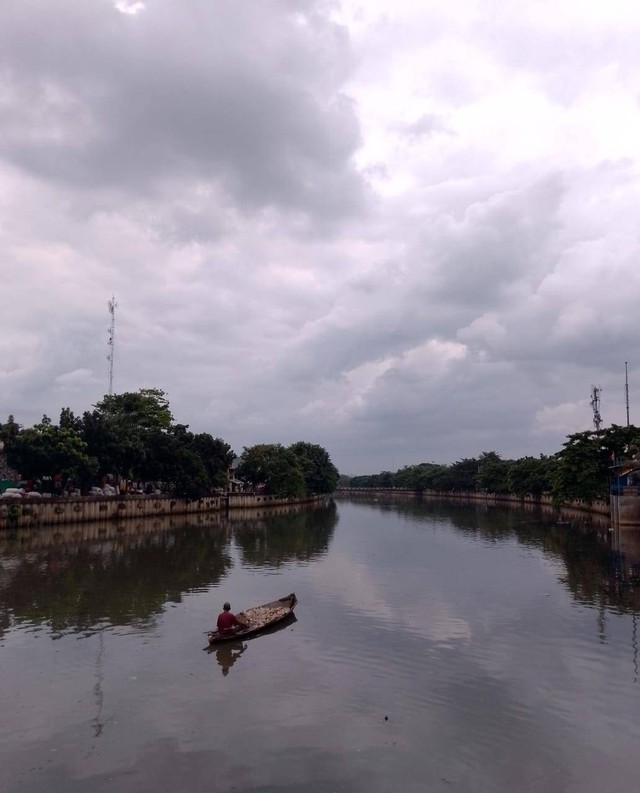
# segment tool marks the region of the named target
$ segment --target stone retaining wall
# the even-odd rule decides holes
[[[93,523],[105,523],[144,518],[161,518],[175,515],[194,516],[229,510],[264,508],[302,503],[316,503],[323,500],[324,496],[314,496],[303,499],[285,499],[269,496],[245,493],[232,493],[221,496],[211,496],[196,500],[181,499],[166,497],[134,495],[101,497],[50,498],[39,500],[16,499],[4,500],[0,503],[0,529]]]

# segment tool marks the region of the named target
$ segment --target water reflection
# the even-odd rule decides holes
[[[61,613],[72,627],[56,642],[47,632],[16,629],[0,640],[4,686],[0,686],[0,743],[3,747],[2,786],[9,793],[152,790],[162,793],[215,789],[218,793],[284,791],[383,793],[402,785],[402,790],[593,793],[637,785],[640,693],[635,616],[616,613],[634,605],[613,583],[619,574],[623,587],[634,588],[631,539],[600,542],[598,527],[562,526],[532,511],[425,505],[344,504],[338,532],[334,509],[301,519],[298,512],[272,519],[235,515],[207,526],[170,526],[161,531],[127,527],[103,537],[5,538],[0,576],[1,608],[9,609],[21,584],[31,586],[38,619],[48,624]],[[234,636],[231,644],[203,652],[203,629],[221,600],[256,604],[294,589],[300,598],[297,627],[250,641]],[[112,630],[108,619],[95,622],[90,638],[76,640],[86,617],[71,608],[71,594],[109,597],[103,584],[124,590],[119,607],[92,605],[94,616],[109,611],[113,620],[144,613],[161,600],[160,574],[145,563],[167,576],[163,589],[177,597],[190,590],[179,609],[166,610],[151,630]],[[47,555],[57,555],[69,594],[60,609]],[[205,583],[223,574],[224,596]],[[164,560],[171,547],[180,555],[180,565]],[[21,593],[21,619],[32,618]],[[94,569],[78,561],[88,555],[94,560]],[[40,559],[42,585],[34,572]]]
[[[146,623],[161,611],[167,602],[180,602],[183,592],[219,581],[232,564],[227,542],[221,529],[191,528],[138,536],[123,536],[118,539],[101,542],[64,542],[26,554],[2,558],[2,580],[0,586],[0,631],[6,630],[12,622],[46,623],[56,635],[69,631],[89,631],[102,621],[114,625]]]
[[[209,654],[215,653],[217,662],[222,668],[222,673],[225,677],[228,673],[229,669],[247,648],[247,642],[237,638],[237,640],[225,642],[205,648]],[[250,639],[255,639],[281,631],[289,627],[297,621],[296,615],[292,612],[288,617],[276,624],[266,628],[258,633],[254,634]]]
[[[563,570],[560,579],[578,602],[624,613],[640,613],[640,530],[610,531],[609,517],[573,511],[560,512],[534,505],[514,506],[477,502],[431,499],[387,499],[380,495],[375,502],[358,499],[358,504],[380,512],[392,511],[414,522],[422,522],[431,526],[438,523],[452,525],[458,533],[486,542],[504,542],[514,540],[527,547],[541,550],[547,557],[559,561]]]
[[[307,561],[327,551],[337,519],[335,504],[320,508],[294,512],[288,507],[285,514],[272,514],[253,521],[232,514],[231,518],[217,514],[192,520],[167,519],[8,531],[0,533],[0,637],[15,624],[48,625],[55,637],[68,632],[90,633],[105,626],[126,625],[149,626],[168,603],[179,603],[185,593],[204,589],[217,584],[233,567],[231,541],[234,537],[245,561],[255,566],[277,566],[294,561]]]
[[[338,521],[338,514],[336,504],[332,502],[320,509],[305,510],[292,515],[266,514],[260,519],[252,518],[233,522],[233,531],[236,542],[241,551],[243,565],[257,567],[278,567],[291,562],[308,562],[327,551]]]
[[[215,648],[215,653],[217,662],[221,669],[223,677],[228,675],[229,670],[237,661],[247,648],[247,644],[240,641],[232,641],[221,644]]]

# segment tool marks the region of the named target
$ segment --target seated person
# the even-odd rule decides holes
[[[223,606],[223,612],[218,616],[217,623],[217,631],[222,634],[234,633],[236,630],[245,628],[248,626],[238,619],[230,610],[230,605],[227,601]]]

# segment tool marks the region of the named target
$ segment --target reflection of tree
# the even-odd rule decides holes
[[[252,520],[234,523],[234,537],[241,551],[243,563],[254,566],[278,567],[292,561],[308,561],[327,550],[338,521],[336,505],[332,502],[318,509],[307,509],[296,513],[267,515],[259,521]]]
[[[453,501],[415,500],[372,504],[372,509],[394,511],[430,525],[437,523],[452,525],[456,531],[484,540],[500,542],[514,539],[521,544],[538,550],[562,563],[565,570],[561,580],[577,601],[623,612],[640,612],[640,551],[628,542],[623,551],[612,549],[608,529],[608,520],[594,520],[585,515],[574,520],[564,520],[561,526],[558,522],[558,515],[535,507],[528,509],[489,504],[483,502],[472,505]]]
[[[10,622],[26,621],[48,624],[54,632],[89,630],[99,624],[125,625],[147,620],[161,612],[165,602],[179,602],[183,593],[192,589],[216,583],[229,569],[231,562],[225,537],[219,528],[201,528],[191,527],[137,537],[125,536],[116,540],[53,546],[26,555],[3,557],[0,572],[0,631],[9,627]]]

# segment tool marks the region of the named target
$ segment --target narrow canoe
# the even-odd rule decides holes
[[[253,637],[259,633],[265,631],[273,626],[291,618],[297,602],[296,594],[292,593],[290,595],[262,605],[250,608],[236,615],[240,621],[248,623],[248,627],[231,633],[221,634],[217,631],[208,632],[209,646],[224,642]]]

